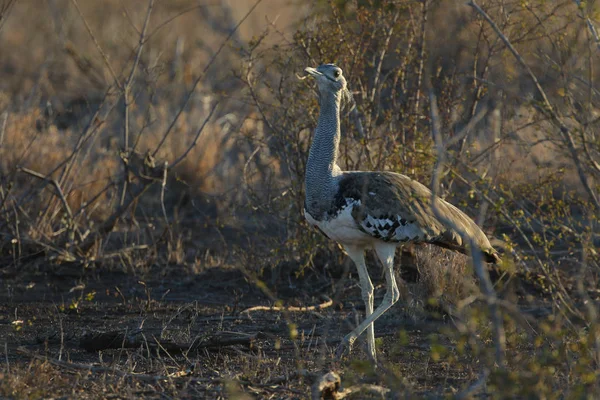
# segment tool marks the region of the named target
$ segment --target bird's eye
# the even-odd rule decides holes
[[[337,69],[334,73],[334,77],[337,78],[341,75],[341,72],[338,70]]]

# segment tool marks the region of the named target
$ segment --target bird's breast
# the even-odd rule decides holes
[[[321,231],[329,238],[343,244],[354,245],[365,244],[373,239],[359,228],[351,212],[355,206],[360,205],[360,200],[347,199],[346,204],[340,208],[334,209],[322,216],[312,215],[308,210],[304,210],[305,217],[310,224],[316,227]]]

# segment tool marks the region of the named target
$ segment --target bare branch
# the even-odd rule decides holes
[[[166,351],[170,353],[187,353],[194,352],[204,349],[219,349],[229,346],[242,345],[250,348],[259,335],[258,333],[251,334],[240,332],[219,331],[213,333],[199,334],[190,342],[179,343],[161,338],[160,334],[151,331],[147,332],[141,329],[136,329],[132,331],[119,330],[104,332],[94,332],[83,335],[80,339],[79,343],[79,347],[89,352],[95,352],[109,349],[138,348],[143,345],[148,346],[153,349]],[[146,337],[154,339],[146,341]]]
[[[206,125],[209,121],[216,110],[219,104],[217,101],[204,120],[202,124],[197,131],[195,136],[192,142],[181,156],[177,158],[174,162],[171,163],[170,169],[172,169],[185,159],[192,149],[196,146],[199,139]]]
[[[583,148],[588,160],[592,166],[596,171],[596,172],[600,173],[600,163],[599,163],[595,160],[594,159],[591,153],[587,139],[584,131],[582,131],[582,140]]]
[[[161,183],[160,200],[161,208],[166,227],[169,233],[170,238],[172,241],[172,235],[171,226],[169,223],[168,216],[165,205],[164,198],[168,175],[168,162],[165,160],[164,165],[163,178]]]
[[[24,167],[20,167],[19,170],[27,174],[50,183],[55,187],[58,197],[61,201],[69,218],[69,221],[72,225],[73,221],[73,215],[67,201],[61,188],[58,182],[54,179],[50,177]]]
[[[82,12],[80,8],[77,0],[71,0],[74,5],[84,24],[87,31],[95,45],[97,50],[101,56],[113,79],[115,84],[118,88],[122,88],[118,78],[109,61],[108,57],[98,42],[91,28]]]
[[[152,155],[155,156],[163,145],[188,103],[196,89],[200,81],[214,62],[225,46],[237,32],[242,23],[247,19],[262,1],[263,0],[257,0],[254,4],[230,32],[228,36],[224,39],[203,70],[196,79],[178,112],[159,143],[155,149]]]
[[[581,10],[589,31],[592,36],[593,37],[597,47],[600,51],[600,37],[597,30],[593,24],[591,20],[587,15],[584,8],[587,5],[583,4],[582,4],[581,0],[574,0],[574,1]]]
[[[17,348],[17,352],[32,358],[44,361],[56,366],[72,370],[85,371],[91,373],[113,375],[120,377],[132,379],[149,382],[158,382],[168,380],[172,380],[173,378],[185,376],[179,374],[166,376],[130,373],[122,371],[113,367],[104,367],[85,364],[68,362],[52,359],[35,353],[23,347]],[[203,383],[215,381],[209,378],[192,378],[190,382],[201,382]]]
[[[149,0],[147,11],[142,30],[139,36],[138,46],[136,56],[129,75],[124,85],[124,97],[125,117],[124,146],[126,152],[129,148],[129,100],[130,102],[129,95],[130,89],[135,75],[144,46],[147,29],[151,14],[154,4],[154,0]]]
[[[2,115],[2,121],[0,124],[0,148],[2,148],[2,146],[6,129],[6,127],[8,119],[8,112],[4,112]]]
[[[100,225],[95,234],[89,236],[88,239],[83,242],[79,248],[82,253],[86,253],[95,243],[97,239],[110,232],[113,230],[118,221],[125,212],[151,185],[154,181],[146,181],[137,188],[132,191],[128,200],[121,205]]]
[[[143,49],[145,41],[145,37],[147,29],[154,3],[154,0],[149,0],[147,11],[142,30],[139,36],[139,40],[135,59],[129,75],[123,87],[124,121],[124,151],[129,152],[129,128],[130,122],[129,122],[130,93],[131,87]],[[121,205],[124,203],[129,183],[128,176],[127,164],[124,164],[125,172],[125,178],[123,182],[121,201]]]
[[[324,296],[327,300],[325,302],[317,305],[311,306],[304,306],[300,307],[292,306],[287,307],[283,306],[257,306],[251,307],[242,311],[241,314],[248,313],[256,311],[276,311],[299,312],[305,312],[310,311],[321,310],[329,307],[333,305],[333,301],[328,297]]]
[[[1,31],[7,18],[12,10],[12,9],[17,2],[19,0],[7,0],[1,4],[0,5],[0,31]]]
[[[424,61],[426,55],[425,51],[426,45],[426,29],[428,14],[428,6],[429,8],[428,0],[423,0],[421,5],[422,9],[421,24],[421,28],[420,49],[418,71],[417,76],[416,91],[413,110],[414,114],[413,135],[417,138],[417,132],[419,119],[418,117],[420,110],[420,100],[422,93],[422,85],[424,70]],[[414,149],[414,140],[413,143],[413,151]]]
[[[437,160],[433,172],[431,202],[433,211],[436,217],[446,225],[450,227],[460,235],[465,243],[469,244],[474,269],[478,277],[489,308],[492,320],[496,353],[496,363],[498,367],[503,369],[505,366],[505,335],[502,317],[498,305],[498,300],[487,270],[484,267],[482,253],[475,241],[470,235],[442,213],[437,205],[439,198],[437,194],[439,189],[441,170],[444,164],[446,148],[441,137],[439,117],[436,97],[431,88],[429,93],[432,125],[432,134],[436,145],[437,155]]]
[[[466,3],[477,11],[488,23],[511,52],[515,58],[526,71],[533,83],[542,99],[543,106],[542,111],[549,116],[552,122],[558,126],[575,165],[581,182],[597,210],[600,211],[600,200],[591,186],[588,180],[571,132],[561,119],[561,118],[550,102],[545,92],[536,76],[528,65],[519,53],[486,12],[473,0]]]
[[[460,400],[465,399],[471,399],[475,393],[477,393],[485,384],[489,375],[489,371],[485,370],[481,375],[474,383],[464,390],[458,393],[455,398]]]
[[[204,7],[204,5],[196,5],[183,10],[180,12],[168,18],[164,21],[159,24],[147,35],[146,40],[148,40],[161,29],[167,25],[171,22],[179,17],[197,9]]]

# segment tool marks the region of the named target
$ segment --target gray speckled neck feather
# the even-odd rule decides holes
[[[306,209],[314,218],[321,219],[330,207],[337,190],[337,182],[336,177],[342,172],[337,164],[339,142],[341,134],[339,113],[341,101],[341,92],[325,92],[320,95],[320,110],[318,122],[310,150],[306,168],[305,180],[306,194]]]

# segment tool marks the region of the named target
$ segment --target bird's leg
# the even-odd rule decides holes
[[[368,273],[364,257],[364,249],[361,247],[349,246],[345,246],[346,251],[355,264],[358,271],[362,296],[365,306],[365,320],[372,316],[374,305],[374,288]],[[367,329],[367,344],[368,352],[372,359],[376,361],[375,343],[374,328],[374,324],[370,324]],[[342,355],[346,348],[350,351],[353,344],[359,334],[354,336],[350,335],[346,336],[338,349],[338,358]]]
[[[399,298],[399,290],[396,283],[393,268],[394,264],[395,244],[382,243],[375,246],[375,250],[378,257],[384,266],[387,290],[382,302],[374,312],[363,320],[362,323],[345,337],[344,342],[351,345],[361,333],[368,328],[373,329],[373,323],[378,318],[394,304]],[[366,267],[364,264],[364,256],[361,263],[366,272]],[[373,339],[373,350],[372,355],[375,356],[374,343],[374,337]],[[359,263],[357,266],[360,270]]]

